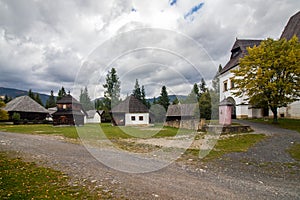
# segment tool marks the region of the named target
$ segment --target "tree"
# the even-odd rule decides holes
[[[138,79],[136,79],[136,80],[133,92],[132,91],[132,95],[136,98],[141,101],[142,99],[142,95],[140,87],[138,81]]]
[[[278,40],[269,39],[262,41],[260,45],[252,48],[247,48],[249,54],[240,60],[240,67],[233,71],[235,77],[234,81],[236,90],[233,95],[240,97],[244,95],[248,96],[249,103],[253,105],[261,106],[265,101],[273,113],[273,123],[277,123],[277,108],[287,106],[287,104],[295,101],[299,99],[300,93],[299,87],[300,83],[300,43],[295,35],[291,40],[282,39]]]
[[[8,112],[2,109],[4,106],[5,108],[5,104],[1,99],[0,104],[0,120],[8,120],[9,118]]]
[[[120,84],[121,84],[115,68],[112,68],[111,71],[109,71],[106,77],[106,83],[102,86],[106,89],[104,93],[105,101],[105,103],[107,107],[109,110],[113,107],[119,103],[120,99]]]
[[[151,103],[150,105],[149,101],[146,100],[146,94],[145,90],[144,85],[142,85],[141,94],[141,100],[144,105],[148,108],[152,107],[151,106]]]
[[[40,97],[39,93],[36,93],[34,97],[34,100],[42,106],[43,106],[43,104]]]
[[[178,100],[177,96],[176,96],[172,103],[172,105],[176,105],[179,104],[179,100]]]
[[[215,92],[218,93],[220,92],[219,77],[220,73],[222,69],[222,65],[220,63],[218,70],[215,75],[212,81],[212,86]]]
[[[35,100],[35,96],[31,89],[29,89],[28,94],[28,96],[32,98],[34,100]]]
[[[38,103],[43,106],[43,104],[40,98],[40,95],[38,93],[34,94],[31,89],[29,89],[28,94],[28,96]]]
[[[197,103],[199,99],[200,96],[198,84],[197,86],[196,82],[193,86],[193,88],[190,93],[185,100],[184,103]]]
[[[61,98],[67,95],[67,94],[64,87],[62,85],[62,88],[58,91],[58,95],[56,99],[57,99],[57,101],[61,99],[63,99]]]
[[[56,106],[56,102],[53,91],[52,89],[49,97],[47,101],[46,100],[46,104],[45,107],[48,108],[55,107]]]
[[[161,90],[160,96],[158,102],[158,104],[162,105],[165,109],[166,110],[167,110],[169,105],[170,105],[169,100],[170,102],[166,88],[166,86],[163,86]]]
[[[199,96],[201,96],[203,93],[207,92],[208,89],[207,88],[205,80],[203,78],[201,79],[200,88],[199,86],[200,91],[199,94],[200,92]]]
[[[6,104],[13,99],[6,94],[4,98],[4,103]]]
[[[211,111],[212,113],[211,109],[212,105],[211,107],[211,99],[210,95],[208,91],[207,91],[203,93],[202,93],[201,97],[199,99],[200,116],[202,118],[206,118],[204,119],[210,120],[211,118]]]
[[[90,110],[94,109],[94,107],[89,96],[87,87],[86,85],[84,89],[81,89],[80,98],[79,98],[84,110]]]

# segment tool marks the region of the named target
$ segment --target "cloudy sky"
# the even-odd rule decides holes
[[[29,88],[37,92],[48,93],[53,89],[56,93],[62,85],[76,96],[80,87],[87,85],[92,98],[103,96],[103,89],[102,85],[105,81],[105,75],[112,66],[116,68],[121,81],[121,92],[124,97],[132,91],[135,79],[139,79],[140,85],[145,85],[147,96],[151,97],[159,95],[161,86],[166,85],[170,94],[188,94],[193,83],[198,83],[202,77],[208,82],[213,78],[219,64],[225,65],[229,58],[231,48],[236,38],[253,39],[278,38],[291,15],[296,13],[300,7],[300,0],[207,0],[156,0],[152,1],[132,0],[28,0],[0,0],[0,86],[28,90]]]

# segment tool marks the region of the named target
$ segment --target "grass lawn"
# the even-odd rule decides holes
[[[219,158],[226,154],[234,152],[246,152],[247,150],[258,142],[264,139],[266,136],[262,134],[247,134],[243,135],[235,135],[228,138],[223,139],[219,139],[214,147],[209,153],[209,154],[201,160],[205,161],[208,161]],[[184,155],[184,157],[195,159],[197,159],[199,155],[199,150],[195,149],[188,149]]]
[[[121,127],[113,126],[109,123],[103,123],[101,124],[87,124],[81,127],[67,126],[61,127],[57,127],[50,125],[0,125],[0,131],[21,133],[36,134],[49,134],[60,135],[64,136],[68,138],[78,138],[78,133],[82,137],[87,137],[91,139],[95,138],[96,139],[106,139],[104,138],[113,139],[123,138],[121,139],[137,137],[141,138],[156,137],[164,137],[173,136],[177,134],[183,134],[191,132],[190,130],[186,130],[178,129],[170,127],[162,127],[161,125],[157,125],[152,127]]]
[[[294,144],[286,151],[291,155],[291,157],[298,161],[300,161],[300,144],[298,143]]]
[[[68,177],[62,173],[58,171],[53,170],[49,168],[40,167],[33,163],[24,162],[17,158],[10,158],[5,152],[0,152],[0,199],[100,199],[109,199],[110,196],[99,189],[95,190],[92,192],[87,189],[83,187],[76,186],[70,186],[68,183]]]
[[[262,123],[269,124],[283,128],[287,129],[294,130],[298,131],[300,134],[300,119],[293,119],[279,118],[278,120],[278,124],[272,124],[273,119],[265,119],[267,120],[261,119],[251,119],[250,121]]]

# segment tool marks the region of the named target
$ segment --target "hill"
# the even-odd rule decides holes
[[[9,97],[14,98],[19,96],[23,96],[28,94],[28,91],[21,90],[13,88],[10,88],[0,87],[0,96],[4,96],[7,95]],[[41,99],[44,106],[46,103],[46,102],[50,95],[43,94],[39,93]],[[35,91],[34,94],[37,94]]]

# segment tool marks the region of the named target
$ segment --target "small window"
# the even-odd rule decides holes
[[[234,79],[232,79],[230,80],[231,84],[231,88],[232,90],[235,86],[234,81]]]
[[[65,104],[63,104],[63,109],[67,109],[67,105]]]
[[[143,121],[143,116],[139,116],[139,121]]]
[[[228,84],[226,80],[224,83],[224,91],[228,91]]]
[[[131,116],[131,120],[134,121],[135,121],[135,116]]]

